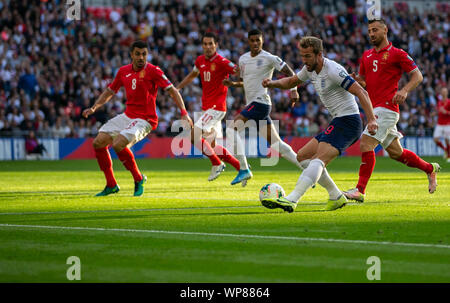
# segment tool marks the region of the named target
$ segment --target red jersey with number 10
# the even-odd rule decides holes
[[[129,118],[134,119],[139,118],[145,120],[151,124],[152,129],[156,129],[158,122],[158,118],[156,112],[156,99],[158,86],[166,90],[173,86],[160,68],[147,62],[145,67],[137,71],[133,70],[132,64],[122,66],[117,73],[113,81],[108,87],[117,93],[121,86],[125,86],[126,95],[127,99],[125,113]]]
[[[212,108],[219,111],[226,111],[226,98],[228,90],[227,86],[223,85],[222,81],[228,78],[229,74],[232,74],[236,72],[238,67],[232,62],[216,53],[208,60],[204,55],[198,57],[195,62],[195,68],[200,74],[203,91],[202,98],[202,110],[206,110]]]
[[[379,107],[383,107],[399,113],[399,106],[391,101],[398,90],[398,84],[403,72],[409,73],[410,72],[417,68],[417,66],[413,60],[404,50],[393,47],[391,42],[389,45],[377,52],[374,48],[364,52],[361,61],[359,74],[365,77],[366,88],[374,108]]]

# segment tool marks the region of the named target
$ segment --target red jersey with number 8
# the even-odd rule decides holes
[[[399,113],[399,106],[392,101],[394,96],[398,90],[398,83],[403,73],[404,72],[408,73],[417,68],[417,66],[414,61],[404,50],[393,47],[391,42],[389,45],[377,52],[374,48],[364,52],[361,61],[359,74],[365,77],[366,88],[374,108],[379,107],[383,107]]]
[[[117,93],[121,86],[124,86],[127,99],[125,113],[129,118],[134,119],[139,118],[145,120],[151,124],[152,129],[156,129],[158,122],[158,118],[156,112],[156,99],[158,86],[166,90],[173,86],[160,68],[147,62],[145,67],[137,71],[133,70],[132,64],[122,66],[117,73],[112,83],[108,87]]]
[[[226,111],[226,98],[228,90],[227,86],[223,85],[222,81],[228,78],[229,74],[234,74],[237,70],[238,67],[232,62],[216,53],[209,59],[202,55],[198,57],[195,62],[195,68],[200,74],[203,91],[202,98],[202,110],[207,110],[211,108],[220,111]]]

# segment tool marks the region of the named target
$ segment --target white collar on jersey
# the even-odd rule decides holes
[[[144,67],[140,69],[137,71],[134,70],[132,65],[132,72],[137,73],[141,72],[143,70],[147,68],[145,67],[147,67],[149,63],[147,62],[146,62]]]
[[[211,62],[218,56],[217,51],[214,56],[213,56],[209,59],[207,59]]]

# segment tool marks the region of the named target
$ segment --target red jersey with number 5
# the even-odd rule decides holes
[[[413,60],[404,50],[393,47],[391,42],[389,45],[377,52],[374,48],[364,52],[361,61],[359,74],[365,77],[366,88],[374,108],[379,107],[384,107],[394,111],[399,112],[399,106],[391,101],[398,90],[398,83],[403,73],[404,72],[409,73],[418,67]]]
[[[117,93],[121,86],[124,86],[127,99],[125,113],[129,118],[134,119],[138,118],[143,119],[150,123],[153,129],[156,129],[158,122],[158,118],[156,112],[156,99],[158,86],[166,90],[173,86],[160,68],[147,62],[145,67],[137,71],[133,70],[132,64],[122,66],[117,73],[113,81],[108,87]]]
[[[228,90],[228,87],[222,84],[223,80],[228,78],[229,74],[232,74],[236,72],[238,68],[234,63],[216,53],[208,60],[203,54],[196,59],[194,70],[199,71],[203,90],[202,99],[202,110],[206,110],[212,108],[219,111],[226,111],[226,98]]]

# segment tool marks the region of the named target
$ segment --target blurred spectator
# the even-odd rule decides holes
[[[23,89],[30,99],[33,99],[38,89],[38,83],[36,77],[33,72],[31,67],[27,66],[25,69],[25,72],[21,75],[19,79],[18,86],[19,89]]]
[[[37,139],[34,131],[30,131],[28,135],[25,140],[25,147],[26,153],[27,155],[36,154],[42,156],[44,151],[46,153],[46,149],[43,144],[40,144]]]

